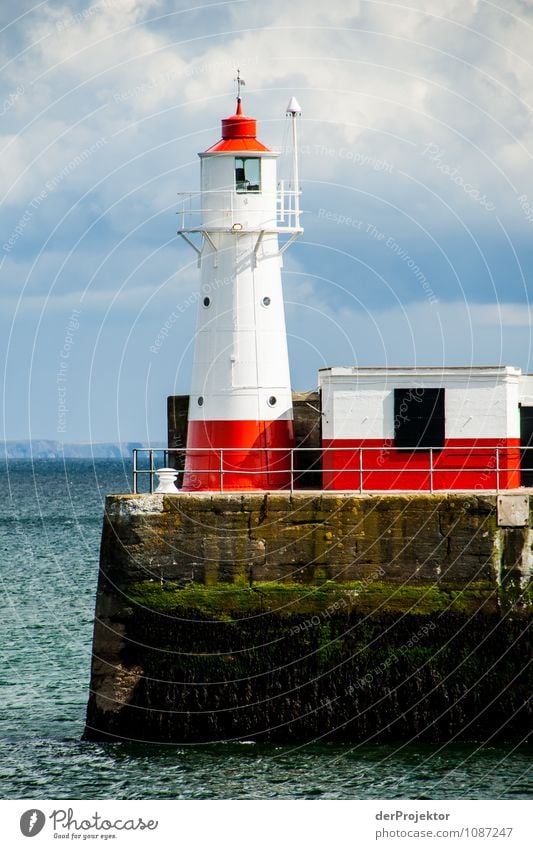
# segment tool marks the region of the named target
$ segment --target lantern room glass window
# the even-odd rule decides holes
[[[261,159],[258,157],[235,157],[235,183],[237,193],[261,192]]]

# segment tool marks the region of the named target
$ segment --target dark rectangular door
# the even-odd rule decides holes
[[[520,406],[520,443],[522,447],[520,460],[521,472],[521,485],[529,487],[533,486],[533,407]]]

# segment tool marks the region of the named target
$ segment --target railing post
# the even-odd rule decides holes
[[[361,447],[359,449],[359,491],[361,495],[363,492],[363,451]]]
[[[496,491],[498,494],[499,490],[500,467],[499,458],[499,446],[496,446]]]
[[[220,479],[219,482],[220,488],[220,492],[223,492],[223,476],[224,472],[223,463],[223,450],[224,449],[220,448],[220,466],[219,475]]]
[[[294,484],[294,450],[291,446],[290,451],[290,493],[293,494]]]
[[[138,494],[138,490],[137,467],[137,449],[133,449],[133,490],[134,494]]]
[[[150,481],[150,494],[153,494],[154,490],[154,466],[153,449],[149,449],[150,469],[149,477]]]
[[[434,448],[430,447],[429,462],[430,460],[430,478],[429,476],[430,484],[430,494],[433,494],[433,449]]]

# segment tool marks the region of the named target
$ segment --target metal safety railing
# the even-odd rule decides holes
[[[179,219],[178,231],[188,232],[209,229],[213,226],[225,229],[233,224],[236,211],[235,204],[235,191],[230,189],[199,192],[180,192],[178,213]],[[290,229],[300,228],[299,218],[300,212],[297,201],[302,192],[286,188],[284,181],[281,180],[275,193],[275,228]],[[250,216],[259,222],[263,216],[265,223],[272,220],[272,206],[268,204],[268,197],[272,198],[274,193],[250,192],[248,198],[265,199],[265,208],[261,209],[255,201],[250,207]],[[243,211],[242,204],[237,207],[241,216]],[[210,225],[206,224],[206,219],[210,221]]]
[[[223,448],[133,449],[133,491],[138,494],[140,481],[148,478],[147,492],[154,493],[154,481],[160,458],[164,468],[173,467],[179,479],[186,472],[189,489],[230,490],[233,476],[249,477],[251,490],[255,479],[260,489],[273,490],[317,489],[358,492],[402,491],[406,492],[474,490],[497,491],[517,488],[528,474],[530,479],[526,485],[533,485],[533,447],[499,444],[467,447],[456,446],[412,448],[399,448],[395,446],[376,446],[305,448]],[[321,485],[316,485],[317,474],[321,479]],[[531,462],[525,467],[524,458]],[[309,486],[310,479],[314,480],[314,485]],[[311,462],[306,464],[306,456]]]

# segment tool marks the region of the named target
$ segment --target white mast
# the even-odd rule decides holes
[[[296,120],[297,116],[301,116],[301,108],[296,98],[292,95],[286,110],[286,115],[291,116],[292,130],[293,156],[293,180],[294,202],[294,227],[300,228],[299,217],[300,212],[299,205],[299,196],[300,192],[299,179],[298,151],[297,140],[297,131]]]

